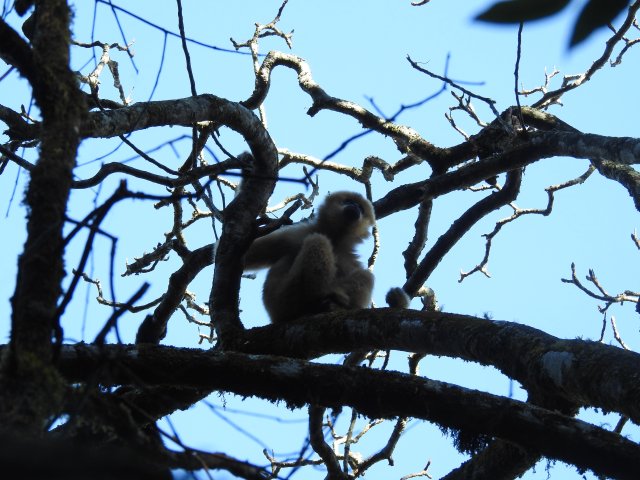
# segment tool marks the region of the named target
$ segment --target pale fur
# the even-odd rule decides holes
[[[370,305],[374,279],[372,273],[362,266],[355,252],[355,246],[369,235],[369,229],[375,222],[373,207],[369,201],[357,193],[349,192],[336,192],[327,197],[312,220],[283,228],[255,240],[246,255],[244,267],[248,270],[269,268],[263,291],[263,300],[272,322],[277,323],[290,321],[303,316],[343,309],[365,308]]]

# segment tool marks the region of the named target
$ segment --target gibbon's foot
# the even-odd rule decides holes
[[[385,299],[389,307],[396,308],[408,308],[410,302],[410,298],[402,288],[398,287],[393,287],[387,292]]]
[[[326,295],[320,302],[320,312],[332,312],[332,311],[349,309],[350,305],[350,300],[346,293],[339,291],[335,291]]]

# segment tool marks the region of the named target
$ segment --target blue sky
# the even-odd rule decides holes
[[[458,284],[459,272],[474,267],[484,256],[484,234],[492,231],[495,221],[512,213],[504,208],[473,228],[440,265],[428,282],[446,311],[480,315],[527,324],[563,338],[599,338],[602,318],[593,301],[559,279],[568,277],[574,261],[581,279],[591,267],[611,293],[637,288],[638,252],[628,237],[638,226],[638,214],[624,188],[595,174],[582,186],[557,193],[554,211],[550,217],[528,216],[506,226],[495,240],[488,268],[492,279],[477,274]],[[438,91],[441,83],[410,68],[406,55],[441,75],[449,54],[449,75],[477,93],[495,99],[500,111],[513,104],[516,27],[499,27],[473,22],[474,15],[489,5],[489,1],[433,0],[426,6],[412,7],[409,1],[342,1],[290,0],[278,26],[285,31],[295,30],[291,52],[308,60],[315,79],[329,94],[371,107],[370,98],[386,115]],[[582,131],[618,136],[638,136],[637,115],[640,99],[633,86],[638,79],[640,52],[632,49],[617,68],[604,67],[589,83],[562,98],[564,105],[550,111]],[[323,158],[361,128],[354,120],[327,111],[308,118],[309,97],[297,87],[295,72],[282,68],[275,71],[266,108],[269,129],[278,147]],[[561,70],[552,85],[558,87],[562,75],[584,72],[602,51],[607,32],[602,30],[571,52],[565,47],[577,7],[572,5],[560,16],[524,27],[520,80],[525,89],[541,85],[546,71]],[[266,23],[274,18],[279,1],[256,0],[232,2],[184,2],[187,36],[208,44],[231,49],[230,37],[242,42],[252,35],[255,22]],[[124,270],[125,261],[149,251],[171,227],[171,214],[139,201],[115,206],[103,228],[118,237],[116,275]],[[9,300],[12,293],[16,258],[24,240],[24,211],[20,203],[27,176],[11,164],[0,178],[0,206],[3,237],[3,269],[6,279],[0,284],[0,331],[5,339],[9,330]],[[119,67],[125,93],[134,101],[148,100],[161,62],[164,33],[120,12],[119,16],[127,41],[133,43],[135,66],[123,53],[111,52]],[[251,58],[189,44],[198,91],[236,100],[247,99],[253,87]],[[415,422],[395,454],[397,468],[378,466],[367,475],[371,479],[405,475],[423,467],[427,459],[432,459],[431,473],[437,479],[462,461],[436,427]],[[208,450],[222,449],[263,464],[262,447],[223,422],[204,406],[174,416],[175,425],[185,443]],[[416,211],[408,211],[380,221],[382,251],[375,268],[377,279],[374,301],[383,305],[385,291],[404,282],[402,251],[410,239]],[[574,178],[587,170],[586,160],[552,158],[527,168],[518,205],[524,209],[546,206],[544,187]],[[507,379],[492,371],[459,361],[427,358],[421,367],[428,377],[505,395],[512,389]],[[418,109],[406,111],[398,120],[440,147],[463,141],[443,116],[455,102],[448,90]],[[96,291],[82,287],[67,314],[64,327],[67,338],[91,341],[110,311],[92,302]],[[279,423],[228,412],[233,419],[280,452],[298,450],[306,429],[305,423]],[[153,100],[187,97],[191,94],[179,39],[168,37],[164,64]],[[367,155],[377,155],[391,163],[401,157],[389,139],[369,134],[331,160],[358,167]],[[478,193],[458,192],[434,203],[430,246],[459,215],[479,198]],[[117,278],[116,292],[122,301],[146,280],[153,284],[145,300],[160,294],[177,263],[174,259],[159,266],[153,276]],[[121,6],[173,32],[177,32],[176,3],[141,1]],[[261,277],[243,282],[241,309],[247,326],[267,323],[260,303]],[[90,140],[80,147],[78,178],[90,177],[101,164],[96,160],[119,145],[119,141]],[[110,194],[118,183],[113,178],[98,190],[73,192],[69,215],[78,220]],[[214,404],[300,419],[305,414],[227,395],[210,399]],[[15,74],[0,82],[0,103],[17,110],[29,104],[29,91]],[[629,306],[610,309],[629,347],[638,348],[637,316]],[[196,346],[197,329],[176,312],[165,344]],[[110,10],[99,3],[94,38],[106,42],[123,42]],[[177,127],[135,134],[130,139],[145,150],[191,131]],[[75,39],[90,42],[93,1],[76,3]],[[92,274],[107,284],[110,243],[100,238],[91,264]],[[154,157],[172,167],[180,165],[191,144],[188,138],[154,153]],[[393,185],[375,173],[374,199],[400,184],[430,174],[427,168],[398,175]],[[322,171],[319,175],[321,191],[364,188]],[[186,233],[190,248],[196,248],[213,240],[209,223]],[[190,288],[201,302],[207,301],[212,270],[207,268]],[[391,427],[381,425],[360,449],[371,454]],[[129,317],[122,320],[123,341],[132,342],[141,317]],[[235,134],[223,130],[221,140],[234,154],[246,149]],[[278,203],[285,194],[301,191],[299,184],[283,183],[277,186],[272,203]],[[261,42],[261,52],[288,49],[282,40],[268,37]],[[101,95],[117,99],[107,73],[101,79]],[[74,68],[80,68],[92,57],[86,50],[74,52]],[[123,145],[107,161],[125,160],[135,155]],[[131,179],[128,187],[160,194],[166,192]],[[476,133],[477,127],[458,113],[456,119],[468,134]],[[71,269],[83,244],[80,238],[69,253],[67,264]],[[491,113],[482,103],[474,102],[481,119],[491,121]],[[564,479],[581,478],[575,471],[558,466]],[[524,478],[546,478],[544,464]],[[394,367],[405,369],[404,354],[396,353]],[[301,176],[301,167],[288,168],[286,175]],[[362,246],[363,257],[368,257],[372,244]],[[515,398],[524,398],[517,386],[512,386]],[[610,327],[604,341],[613,342]],[[140,159],[130,163],[142,168]]]

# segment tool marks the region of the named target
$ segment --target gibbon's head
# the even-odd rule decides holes
[[[341,240],[349,238],[352,241],[360,241],[369,236],[369,228],[375,223],[375,216],[372,204],[364,197],[354,192],[340,191],[328,195],[319,209],[317,219],[318,231],[328,236],[333,240]]]

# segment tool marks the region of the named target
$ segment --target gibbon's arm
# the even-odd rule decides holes
[[[309,222],[304,222],[299,224],[284,227],[263,237],[258,238],[253,242],[245,256],[245,270],[256,270],[272,266],[282,258],[288,255],[295,255],[300,249],[305,238],[312,230],[313,223]]]

